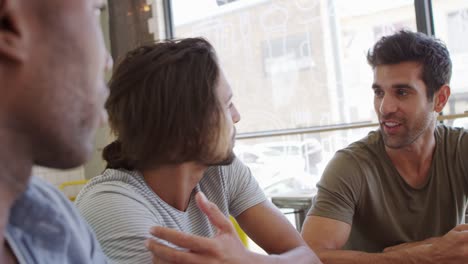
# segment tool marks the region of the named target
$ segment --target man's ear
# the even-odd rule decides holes
[[[440,113],[447,103],[451,93],[449,85],[443,85],[434,95],[434,111],[437,111],[435,112]]]
[[[22,31],[24,22],[26,17],[21,15],[20,5],[18,0],[0,0],[0,61],[4,61],[7,60],[13,62],[21,62],[25,60],[27,51],[24,35]]]

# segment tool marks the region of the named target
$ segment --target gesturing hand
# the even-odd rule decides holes
[[[153,263],[185,263],[192,264],[227,263],[245,263],[250,262],[246,259],[252,254],[242,245],[232,224],[218,208],[215,204],[207,200],[203,193],[197,193],[195,197],[198,206],[207,216],[210,221],[217,229],[216,235],[212,238],[202,237],[188,234],[168,228],[162,227],[153,227],[150,231],[151,234],[158,238],[169,242],[187,250],[180,250],[169,247],[160,243],[153,239],[146,240],[146,246],[153,255]]]

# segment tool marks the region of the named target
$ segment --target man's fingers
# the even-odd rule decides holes
[[[189,251],[179,250],[169,247],[158,242],[153,239],[148,239],[145,243],[146,248],[153,254],[153,262],[158,264],[163,263],[171,263],[178,264],[176,263],[199,264],[206,263],[206,259],[201,256]]]
[[[468,224],[462,224],[458,225],[454,228],[451,230],[456,231],[462,232],[463,231],[468,231]]]
[[[150,233],[156,237],[171,243],[179,247],[187,249],[195,252],[199,252],[208,251],[212,246],[213,242],[208,238],[187,234],[173,229],[157,226],[159,227],[154,227],[150,229]]]
[[[460,224],[462,225],[458,225],[449,232],[445,237],[447,236],[453,241],[455,238],[458,243],[465,244],[468,242],[468,224]]]
[[[229,220],[219,209],[214,203],[210,202],[202,192],[198,192],[195,197],[198,207],[206,214],[210,221],[218,230],[218,232],[233,232],[234,229],[231,222]]]
[[[153,256],[152,263],[155,264],[170,264],[170,263],[158,257],[153,254]]]
[[[386,247],[383,251],[384,253],[393,251],[398,249],[398,246],[389,246],[391,247]]]

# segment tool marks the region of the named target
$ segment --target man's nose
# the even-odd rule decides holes
[[[233,104],[232,108],[231,117],[232,117],[233,123],[237,123],[239,122],[241,118],[240,114],[235,106]]]
[[[105,71],[111,71],[113,66],[113,59],[111,55],[108,50],[106,50],[105,67]]]
[[[387,114],[396,112],[398,108],[398,104],[397,100],[396,100],[390,96],[386,95],[385,94],[380,103],[380,105],[379,110],[382,115],[387,115]]]

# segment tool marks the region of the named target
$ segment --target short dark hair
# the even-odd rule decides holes
[[[444,85],[450,83],[452,68],[452,64],[449,52],[445,44],[438,39],[426,35],[422,33],[405,30],[401,30],[392,35],[382,37],[367,54],[367,62],[374,68],[379,65],[392,64],[397,64],[403,62],[413,61],[421,63],[422,67],[422,74],[421,78],[427,87],[427,98],[431,101],[436,92]]]
[[[162,164],[176,164],[188,161],[210,162],[216,153],[214,144],[222,137],[223,111],[216,89],[220,73],[217,57],[212,46],[203,38],[188,38],[179,40],[168,40],[140,47],[128,53],[121,63],[116,67],[109,85],[110,94],[105,106],[108,112],[111,130],[118,138],[105,148],[102,154],[109,168],[139,169],[152,168]]]

